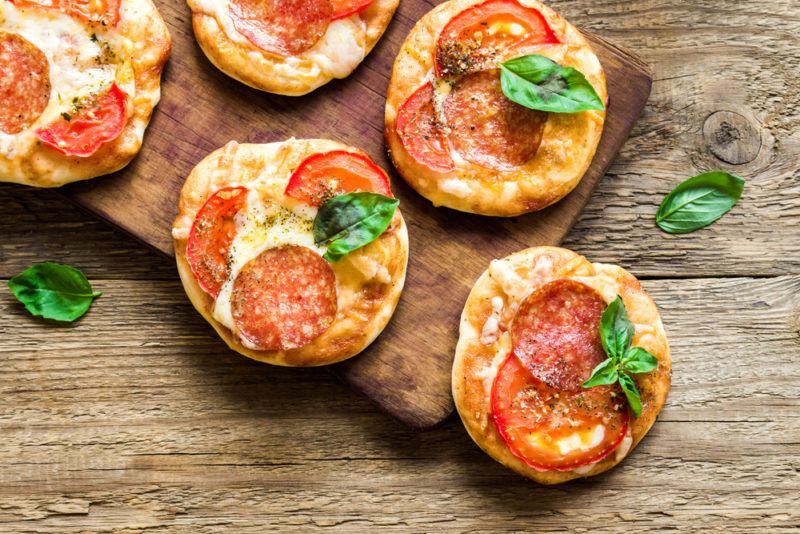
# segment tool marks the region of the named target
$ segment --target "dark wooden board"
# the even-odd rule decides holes
[[[308,96],[293,98],[265,94],[249,88],[222,74],[208,62],[192,37],[189,10],[182,0],[157,1],[173,37],[173,54],[163,76],[162,99],[146,135],[142,153],[124,170],[107,177],[66,187],[61,190],[82,207],[165,254],[172,255],[171,227],[182,182],[193,166],[208,153],[232,139],[242,142],[271,142],[291,137],[327,137],[362,148],[391,173],[392,169],[385,152],[382,135],[385,92],[394,58],[411,26],[432,7],[421,0],[404,0],[384,38],[350,78],[332,82]],[[631,53],[594,36],[589,36],[606,70],[610,103],[604,134],[593,163],[578,188],[560,203],[539,213],[511,219],[493,219],[434,208],[392,173],[393,185],[410,230],[411,252],[406,288],[393,320],[373,345],[358,357],[332,367],[333,372],[396,418],[417,429],[428,429],[437,425],[453,412],[450,384],[451,361],[457,339],[460,311],[473,282],[493,259],[532,245],[557,245],[562,241],[631,130],[649,95],[652,82],[647,65]]]

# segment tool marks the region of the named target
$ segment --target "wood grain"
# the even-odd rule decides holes
[[[457,319],[471,284],[492,260],[529,245],[560,244],[631,130],[650,93],[651,81],[647,65],[634,55],[598,37],[589,36],[607,73],[610,104],[603,137],[592,165],[579,186],[564,200],[541,213],[505,220],[462,214],[446,209],[437,210],[393,175],[394,187],[409,225],[411,256],[403,297],[392,322],[378,340],[357,358],[332,367],[333,372],[403,422],[418,429],[435,427],[454,410],[450,392],[451,357],[457,340]],[[62,191],[82,208],[97,215],[163,253],[172,255],[171,223],[175,216],[179,191],[191,168],[212,150],[230,141],[267,142],[291,137],[331,137],[363,148],[386,169],[391,168],[384,150],[382,132],[385,88],[397,50],[394,46],[380,46],[354,75],[300,99],[263,94],[230,79],[210,65],[195,44],[181,1],[175,0],[160,5],[173,34],[174,52],[164,76],[163,97],[151,125],[141,154],[127,169],[110,177],[68,186]],[[400,45],[412,22],[431,7],[422,2],[403,2],[398,19],[402,22],[391,27],[384,41]]]
[[[748,278],[646,281],[645,285],[660,306],[672,343],[675,373],[669,401],[654,429],[628,460],[604,476],[555,488],[539,487],[505,470],[478,450],[455,418],[435,432],[417,433],[404,428],[356,397],[321,369],[291,370],[259,365],[232,354],[188,304],[177,281],[96,281],[103,295],[85,318],[72,327],[55,327],[25,315],[7,293],[0,300],[3,366],[0,370],[0,428],[0,529],[6,532],[153,531],[199,532],[284,530],[497,531],[509,529],[542,532],[582,530],[639,532],[687,527],[697,531],[788,532],[800,528],[800,511],[794,506],[800,486],[800,428],[796,424],[800,363],[797,359],[800,300],[800,276],[769,279]]]

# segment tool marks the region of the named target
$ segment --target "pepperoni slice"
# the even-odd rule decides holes
[[[268,249],[244,266],[234,281],[231,302],[233,319],[240,336],[259,350],[287,350],[304,346],[323,333],[334,321],[337,310],[336,278],[330,264],[310,248],[294,245],[287,245],[281,247]]]
[[[315,154],[305,159],[293,173],[284,194],[313,206],[318,206],[331,197],[348,192],[361,191],[375,192],[392,197],[388,176],[366,156],[341,150]]]
[[[581,384],[589,378],[593,369],[606,358],[599,334],[601,316],[606,306],[602,298],[590,287],[574,280],[562,279],[547,283],[530,295],[522,302],[513,319],[510,329],[513,349],[521,361],[535,377],[556,389],[567,391],[576,391],[582,389]]]
[[[312,47],[325,33],[334,13],[331,0],[231,0],[229,10],[234,27],[254,45],[266,51],[285,56],[293,56],[299,54]]]
[[[567,392],[552,388],[533,376],[513,353],[501,366],[494,382],[491,395],[492,417],[496,427],[511,452],[537,470],[570,470],[602,460],[618,447],[626,435],[629,418],[626,402],[618,386],[601,386]]]
[[[445,119],[450,130],[448,137],[454,148],[468,161],[489,168],[499,170],[513,170],[529,161],[536,153],[540,145],[547,116],[545,112],[530,109],[513,102],[503,95],[498,68],[466,75],[455,82],[444,103]]]
[[[372,3],[372,0],[332,0],[333,13],[332,20],[336,20],[348,17],[365,9]]]
[[[229,250],[236,233],[235,215],[241,210],[245,203],[248,190],[244,187],[230,187],[221,189],[211,196],[199,211],[192,226],[187,244],[186,257],[195,278],[202,289],[213,298],[217,297],[221,287],[230,276]]]
[[[524,46],[559,43],[558,39],[542,14],[536,9],[524,6],[513,0],[489,0],[460,12],[450,20],[440,34],[435,50],[435,67],[437,76],[445,76],[458,75],[484,69],[506,58],[509,50],[517,46]]]
[[[11,0],[14,4],[20,7],[30,7],[32,6],[58,10],[68,15],[81,18],[89,22],[96,23],[106,26],[116,26],[120,19],[119,9],[120,9],[121,0]]]
[[[87,157],[92,155],[105,143],[118,137],[124,128],[126,120],[125,94],[114,82],[108,90],[81,102],[77,110],[72,113],[66,113],[45,127],[36,130],[36,135],[41,141],[67,156]]]
[[[0,131],[9,134],[16,134],[32,125],[45,109],[49,101],[51,89],[48,60],[41,50],[19,35],[0,32]]]
[[[434,92],[432,83],[428,82],[416,90],[401,107],[398,113],[396,128],[398,134],[407,152],[420,163],[436,171],[444,173],[451,171],[455,168],[450,152],[446,136],[443,132],[437,118],[434,103]]]

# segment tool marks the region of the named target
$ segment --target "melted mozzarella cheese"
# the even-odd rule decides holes
[[[504,293],[508,296],[510,308],[515,311],[523,300],[538,287],[546,282],[552,268],[552,262],[548,256],[539,256],[534,267],[528,271],[526,276],[521,276],[517,273],[509,262],[504,259],[494,260],[490,263],[489,270],[490,277],[501,286]]]
[[[365,43],[366,25],[357,13],[349,17],[332,21],[329,25],[325,33],[315,45],[297,56],[286,57],[283,64],[275,64],[274,68],[286,77],[297,77],[316,76],[321,73],[337,78],[343,78],[350,74],[366,55]],[[246,37],[237,31],[229,14],[229,3],[217,0],[190,0],[190,7],[194,10],[214,17],[230,40],[248,47],[254,46]],[[308,62],[313,63],[309,69]]]
[[[497,340],[499,332],[499,324],[502,314],[504,303],[502,297],[496,296],[491,299],[492,311],[491,315],[488,317],[482,329],[480,342],[485,345],[493,344]]]
[[[44,10],[33,8],[20,9],[10,2],[0,1],[0,31],[20,35],[40,50],[48,60],[51,89],[50,101],[36,124],[45,124],[57,118],[60,114],[73,112],[76,103],[91,93],[105,88],[115,81],[118,65],[123,61],[130,46],[129,40],[112,31],[96,32],[69,16],[54,10]],[[11,136],[0,132],[0,153],[10,157],[14,155],[16,138],[27,130]],[[135,90],[132,79],[129,84],[119,84],[128,95],[133,95]]]
[[[249,190],[246,202],[246,207],[235,216],[236,234],[230,249],[231,272],[229,278],[222,287],[214,305],[213,317],[219,322],[235,332],[231,308],[231,296],[233,283],[242,268],[251,260],[255,258],[265,250],[291,244],[303,246],[324,254],[325,248],[316,247],[312,233],[313,223],[317,209],[303,204],[291,209],[272,203],[263,203],[257,190]],[[248,341],[242,340],[246,347]]]

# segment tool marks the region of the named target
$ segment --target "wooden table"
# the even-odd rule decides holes
[[[0,292],[0,532],[48,532],[107,531],[264,532],[269,526],[283,530],[495,531],[637,531],[671,529],[731,532],[779,532],[800,530],[800,132],[800,14],[795,0],[746,3],[733,0],[686,2],[560,0],[551,3],[576,22],[642,54],[655,69],[654,92],[643,117],[565,244],[596,261],[620,263],[639,276],[660,306],[673,349],[673,389],[658,423],[631,457],[607,475],[554,488],[539,487],[510,473],[480,452],[455,418],[428,434],[409,431],[354,394],[324,370],[284,370],[254,363],[229,352],[187,302],[170,262],[75,210],[55,192],[0,185],[0,277],[6,279],[38,260],[57,260],[81,267],[104,294],[85,318],[72,326],[54,326],[28,316],[5,289]],[[652,218],[663,195],[685,177],[714,168],[733,170],[749,180],[741,203],[716,225],[687,236],[671,237],[655,229]]]

